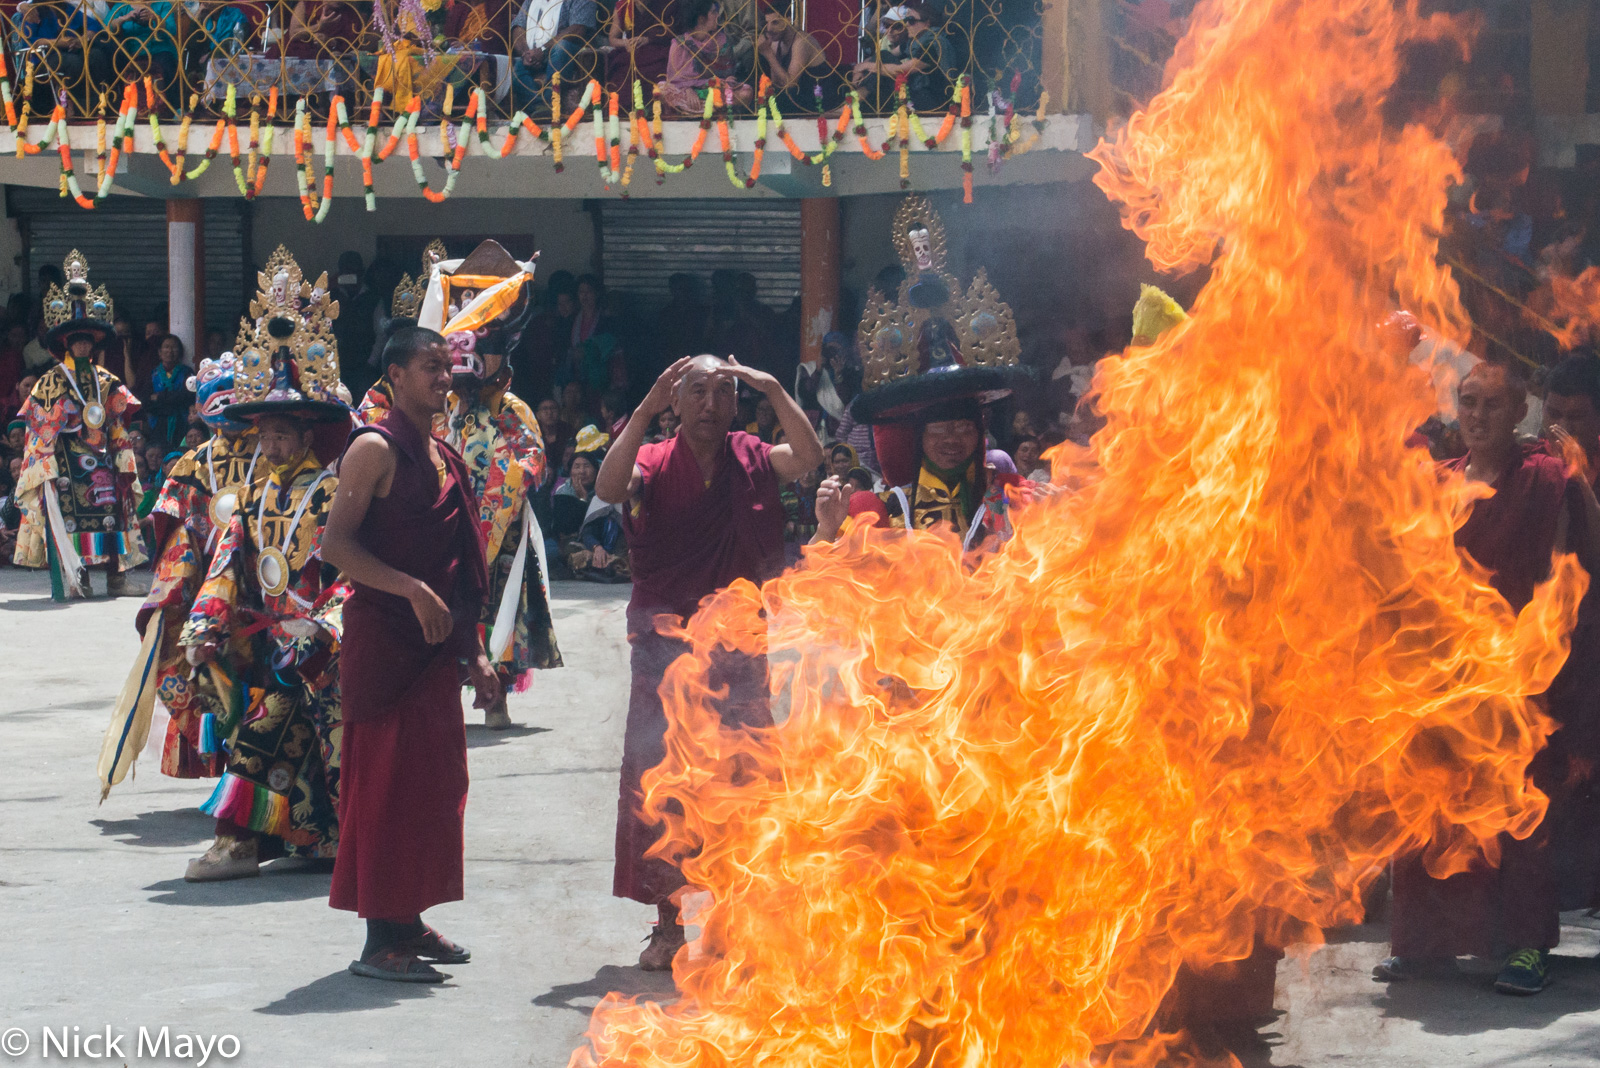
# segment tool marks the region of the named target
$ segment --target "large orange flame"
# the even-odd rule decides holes
[[[1078,488],[1021,514],[1015,539],[974,569],[961,563],[954,538],[856,529],[773,583],[726,589],[688,627],[694,650],[667,674],[668,758],[646,778],[647,809],[663,818],[687,879],[713,898],[701,943],[676,962],[681,1000],[665,1005],[606,999],[573,1066],[1057,1068],[1145,1031],[1179,967],[1245,958],[1258,931],[1281,945],[1358,918],[1360,881],[1394,852],[1427,842],[1436,873],[1458,870],[1501,831],[1530,832],[1545,808],[1524,770],[1550,728],[1532,700],[1558,670],[1584,578],[1568,557],[1519,618],[1452,549],[1452,529],[1469,493],[1402,443],[1434,407],[1427,376],[1384,345],[1376,323],[1403,305],[1443,335],[1466,333],[1454,286],[1433,258],[1455,160],[1427,129],[1386,127],[1380,111],[1407,42],[1453,31],[1389,0],[1214,0],[1198,9],[1162,92],[1098,158],[1100,179],[1162,268],[1211,263],[1212,275],[1185,325],[1104,365],[1096,390],[1107,424],[1088,452],[1056,457],[1056,480]],[[717,644],[771,655],[774,689],[790,712],[781,727],[750,733],[720,730],[704,670]],[[1123,1047],[1120,1059],[1159,1059],[1154,1045]]]

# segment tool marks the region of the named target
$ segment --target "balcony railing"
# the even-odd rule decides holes
[[[30,0],[3,17],[14,98],[40,117],[63,103],[70,119],[100,117],[115,111],[126,83],[151,81],[160,108],[201,115],[220,109],[231,85],[240,99],[264,98],[276,88],[285,114],[301,101],[321,119],[336,95],[358,109],[382,88],[387,105],[404,109],[416,97],[424,119],[438,117],[449,100],[482,88],[493,117],[547,115],[562,94],[568,111],[591,79],[622,96],[623,104],[659,102],[666,117],[699,116],[711,84],[721,85],[732,115],[749,114],[763,77],[785,115],[837,112],[853,92],[867,113],[888,114],[903,102],[919,112],[943,111],[961,75],[981,110],[995,91],[999,105],[1032,110],[1041,92],[1040,58],[1045,0],[968,0],[935,8],[798,0],[792,6],[720,5],[709,0],[388,0],[205,0],[108,3],[103,0]]]

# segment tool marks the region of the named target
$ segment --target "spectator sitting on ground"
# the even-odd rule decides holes
[[[183,441],[184,449],[193,449],[198,447],[206,441],[210,432],[203,422],[191,419],[187,426]]]
[[[26,421],[21,418],[13,418],[7,424],[5,441],[6,445],[6,454],[8,458],[22,456],[25,450],[26,438]]]
[[[558,557],[574,577],[588,581],[623,582],[630,580],[627,556],[620,516],[615,507],[594,498],[594,486],[610,437],[591,424],[577,434],[570,477],[557,488],[552,498]]]
[[[14,490],[22,468],[22,458],[18,456],[10,459],[4,472],[5,482],[0,499],[0,565],[10,565],[14,557],[16,539],[21,521],[20,509],[17,504]]]

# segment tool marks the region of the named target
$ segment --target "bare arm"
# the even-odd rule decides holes
[[[731,354],[728,358],[731,373],[763,393],[773,406],[786,441],[771,450],[771,463],[780,480],[790,481],[819,466],[824,457],[822,445],[804,412],[773,376],[742,365]]]
[[[361,545],[356,535],[375,496],[384,496],[376,491],[388,488],[394,472],[394,457],[388,442],[377,434],[360,434],[348,448],[341,463],[339,487],[323,534],[322,559],[340,569],[346,577],[365,586],[408,599],[430,644],[439,644],[449,636],[453,625],[448,607],[425,583],[380,561]]]
[[[635,463],[649,425],[659,413],[670,406],[680,379],[691,358],[686,357],[676,361],[659,377],[607,453],[596,480],[595,493],[601,500],[614,505],[623,503],[636,492],[641,478]]]

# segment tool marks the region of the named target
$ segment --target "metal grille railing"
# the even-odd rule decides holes
[[[636,84],[643,101],[660,100],[667,116],[699,116],[711,84],[722,85],[732,115],[750,112],[763,77],[785,114],[836,112],[854,90],[868,114],[891,114],[901,97],[923,112],[945,109],[957,78],[963,76],[981,110],[995,91],[1001,107],[1033,108],[1040,97],[1043,0],[965,0],[940,7],[890,4],[887,0],[795,0],[773,7],[739,0],[725,7],[711,0],[201,0],[113,3],[106,0],[27,0],[1,17],[16,101],[41,118],[62,102],[70,120],[113,113],[127,83],[152,82],[159,108],[202,116],[220,110],[230,85],[240,99],[265,98],[276,88],[286,114],[301,101],[321,121],[335,95],[360,108],[381,88],[387,105],[403,110],[415,96],[426,121],[481,87],[494,117],[547,115],[563,93],[568,112],[590,79],[631,101]]]

